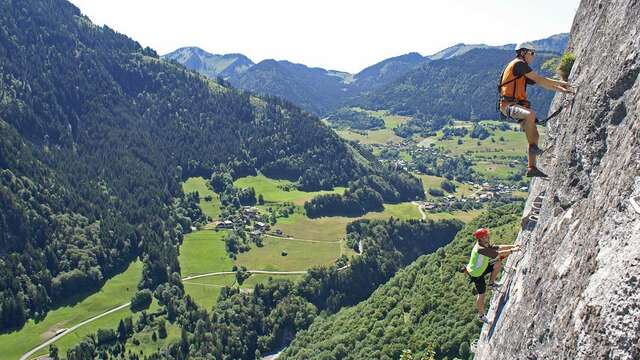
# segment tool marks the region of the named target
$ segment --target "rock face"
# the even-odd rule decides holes
[[[549,181],[536,180],[532,186],[526,212],[533,206],[540,207],[539,220],[530,222],[521,232],[517,241],[526,249],[520,254],[515,254],[507,261],[511,271],[505,274],[502,292],[494,294],[489,315],[492,324],[484,326],[476,351],[476,359],[640,359],[640,209],[636,210],[630,199],[640,195],[640,31],[640,2],[632,0],[608,1],[583,0],[576,14],[569,41],[569,50],[575,52],[576,59],[569,81],[580,86],[573,102],[549,125],[547,142],[552,146],[538,164],[551,176]],[[557,95],[551,108],[555,109],[571,96]]]

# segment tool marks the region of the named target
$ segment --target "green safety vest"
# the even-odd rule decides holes
[[[471,254],[469,262],[466,267],[469,274],[473,277],[478,277],[482,275],[489,265],[489,257],[483,255],[478,252],[480,244],[476,243],[473,248]]]

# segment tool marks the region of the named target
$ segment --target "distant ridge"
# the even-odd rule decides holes
[[[238,53],[221,55],[209,53],[198,47],[184,47],[162,56],[163,59],[174,60],[188,68],[209,77],[214,78],[218,77],[227,78],[243,73],[255,64],[246,56]]]
[[[247,57],[241,54],[214,55],[196,47],[185,47],[163,56],[162,58],[174,60],[191,69],[213,78],[222,77],[238,88],[254,92],[282,97],[317,115],[325,116],[334,112],[339,108],[345,106],[373,104],[369,101],[362,102],[361,98],[378,93],[376,97],[380,98],[380,90],[433,61],[447,61],[463,56],[474,50],[509,50],[509,57],[516,44],[508,44],[495,46],[484,44],[469,44],[459,43],[431,55],[426,56],[413,52],[389,58],[372,65],[355,74],[292,63],[288,61],[268,59],[255,64]],[[562,54],[567,44],[568,33],[561,33],[546,38],[531,41],[539,52],[544,52],[549,56]],[[465,117],[481,116],[490,113],[485,109],[465,112]],[[402,106],[394,104],[395,108],[414,113],[418,110],[415,106]],[[490,62],[498,64],[503,59],[499,59],[486,59]],[[409,93],[401,95],[415,98],[409,89]],[[481,98],[489,98],[489,94],[481,93]],[[463,66],[463,62],[457,62],[452,66]],[[382,102],[374,101],[378,106]],[[454,117],[460,114],[450,113]],[[452,69],[453,73],[460,70]]]

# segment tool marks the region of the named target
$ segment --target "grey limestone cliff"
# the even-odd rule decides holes
[[[516,241],[524,246],[524,251],[508,259],[502,291],[493,295],[489,317],[493,324],[484,326],[476,350],[476,359],[640,359],[640,208],[636,208],[632,200],[636,197],[640,203],[640,20],[640,1],[627,0],[611,1],[586,0],[581,3],[573,23],[569,44],[577,59],[569,81],[580,86],[576,96],[557,95],[551,107],[555,109],[563,103],[567,104],[561,115],[549,123],[547,143],[551,147],[538,164],[551,176],[549,181],[537,180],[533,183],[525,213],[540,212],[523,228]]]

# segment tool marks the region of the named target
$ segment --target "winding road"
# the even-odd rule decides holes
[[[90,318],[67,329],[29,351],[21,356],[19,360],[28,360],[37,352],[53,343],[81,327],[108,315],[128,307],[132,303],[128,302],[106,311],[100,314]],[[308,271],[274,271],[252,270],[247,270],[247,272],[255,274],[289,275],[306,274]],[[182,278],[182,281],[186,281],[206,277],[234,274],[236,272],[230,271],[224,272],[214,272],[202,274],[192,275]],[[346,266],[337,270],[341,270],[349,266]]]

